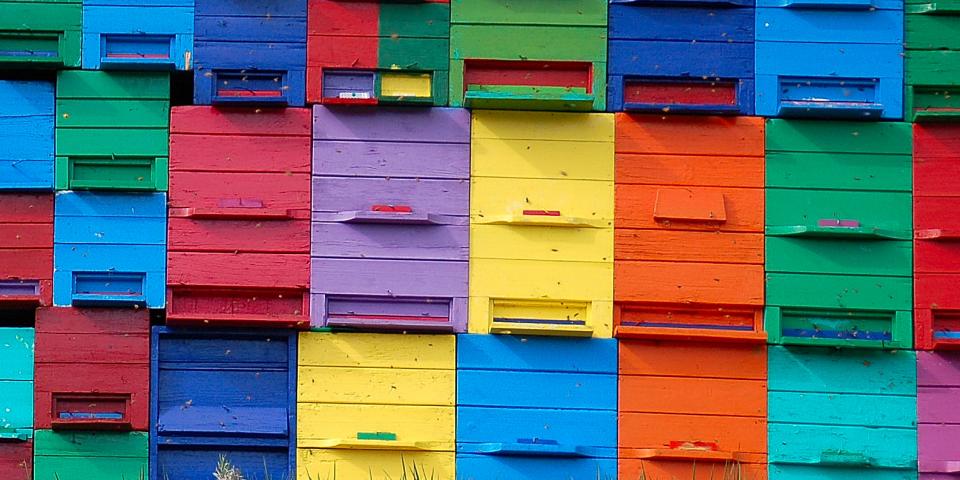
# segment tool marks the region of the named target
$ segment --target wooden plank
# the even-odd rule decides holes
[[[309,266],[306,253],[300,254],[285,254],[190,252],[168,252],[167,257],[168,266],[167,281],[169,285],[242,286],[267,288],[276,287],[306,288],[309,284]]]
[[[302,366],[360,368],[453,370],[455,366],[453,355],[456,347],[456,338],[451,335],[404,335],[345,333],[328,334],[312,333],[301,333],[299,337],[300,346],[298,364]]]
[[[646,154],[626,153],[619,151],[621,143],[617,141],[618,150],[615,161],[616,171],[615,177],[617,184],[631,184],[760,188],[764,187],[764,160],[762,155],[750,156],[710,154],[696,154],[674,153],[669,145],[664,147],[665,153]],[[688,140],[683,140],[680,144],[685,146]],[[678,146],[677,151],[685,148]]]
[[[356,441],[359,433],[378,432],[387,432],[395,434],[397,442],[437,442],[429,450],[452,451],[455,440],[455,408],[451,406],[439,406],[350,404],[299,403],[298,408],[298,442],[308,448],[313,441],[333,440]]]
[[[533,371],[556,372],[598,373],[612,374],[617,372],[617,342],[610,339],[566,339],[546,337],[524,337],[504,335],[491,336],[483,335],[462,335],[457,338],[457,371],[494,368],[513,371]]]
[[[301,366],[298,371],[298,402],[308,403],[388,405],[455,406],[455,374],[453,370],[400,369],[386,368],[311,367]],[[325,408],[319,408],[324,417],[329,415]]]
[[[644,115],[617,113],[616,118],[617,153],[727,156],[759,156],[764,154],[764,121],[757,117],[711,117]],[[762,164],[754,163],[740,166],[745,170],[758,168],[762,175]],[[698,163],[709,164],[713,162],[703,161]]]
[[[621,413],[619,427],[622,436],[620,445],[625,448],[663,448],[664,443],[675,441],[685,442],[692,441],[712,442],[718,444],[718,448],[723,451],[761,454],[766,453],[766,420],[763,415],[754,417],[679,415],[660,413],[649,414],[643,413]]]
[[[619,228],[615,230],[614,258],[618,260],[721,263],[753,264],[762,264],[764,260],[764,236],[760,233],[740,233],[730,234],[714,232],[648,230]]]
[[[482,110],[472,113],[472,127],[471,136],[472,140],[483,139],[512,140],[542,140],[610,142],[614,141],[614,118],[613,114],[594,113],[520,112]]]
[[[477,137],[471,142],[470,151],[472,156],[471,175],[475,177],[496,177],[571,180],[586,180],[609,181],[614,179],[613,141],[574,141],[551,139],[518,139],[484,138]]]
[[[701,416],[765,417],[767,410],[766,381],[732,379],[708,379],[669,377],[655,375],[620,375],[619,382],[621,420],[627,413],[638,413],[647,414],[651,417],[666,416],[670,414]]]
[[[673,377],[740,379],[758,381],[767,379],[767,357],[766,346],[734,345],[723,345],[686,342],[681,345],[663,342],[628,340],[619,340],[620,375],[667,375]]]
[[[615,262],[614,271],[616,282],[616,300],[621,301],[645,301],[690,304],[706,303],[729,304],[763,305],[764,299],[764,284],[763,269],[758,265],[688,263],[637,261]]]

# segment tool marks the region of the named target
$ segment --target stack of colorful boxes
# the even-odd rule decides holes
[[[960,130],[958,18],[955,4],[916,0],[470,0],[0,0],[0,480],[555,480],[765,480],[944,480],[960,472],[960,418],[953,407],[960,397],[960,220]]]

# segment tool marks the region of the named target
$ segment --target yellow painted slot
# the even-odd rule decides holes
[[[388,97],[427,98],[432,97],[432,82],[431,75],[427,73],[404,73],[391,71],[381,73],[381,96]]]
[[[471,254],[474,258],[559,261],[578,262],[611,262],[613,257],[613,242],[614,230],[610,228],[560,228],[540,226],[513,227],[509,225],[496,225],[474,224],[470,228]]]
[[[298,471],[298,480],[370,480],[371,476],[375,479],[390,479],[417,478],[433,480],[455,480],[455,454],[450,452],[392,451],[329,449],[299,449],[297,465]],[[417,476],[410,472],[414,469],[418,472]]]
[[[367,448],[365,444],[381,449],[404,448],[438,451],[453,451],[455,440],[455,406],[435,406],[334,404],[300,403],[298,407],[298,448]],[[382,442],[358,439],[358,432],[388,432],[396,435],[396,439]]]
[[[607,113],[573,113],[476,110],[472,112],[472,138],[515,139],[608,142],[612,144],[614,140],[614,115]],[[609,161],[614,161],[610,156]]]
[[[453,406],[455,402],[455,370],[445,370],[336,367],[308,366],[300,366],[298,370],[298,402],[307,402],[352,404],[441,405]]]
[[[613,228],[614,208],[614,186],[612,181],[557,180],[549,179],[482,178],[471,178],[471,223],[483,223],[500,222],[503,218],[523,216],[524,210],[539,210],[557,212],[559,216],[589,221],[595,228]],[[545,221],[552,220],[547,216],[529,216],[530,221],[536,221],[539,217]]]
[[[439,369],[454,370],[456,366],[456,352],[455,335],[408,335],[361,333],[329,333],[305,332],[300,334],[299,341],[298,358],[300,366],[325,366],[414,369]]]
[[[595,141],[561,141],[549,139],[500,139],[474,138],[471,144],[471,177],[502,177],[577,180],[604,180],[612,182],[614,178],[614,142],[611,140],[599,142]]]
[[[585,313],[585,322],[594,337],[607,338],[612,337],[613,295],[613,262],[552,262],[548,261],[471,258],[470,273],[470,301],[468,330],[472,333],[489,333],[493,330],[503,333],[502,325],[494,325],[494,318],[501,316],[496,307],[509,306],[511,312],[523,307],[522,318],[545,319],[565,318],[571,312],[570,307],[575,306]],[[565,329],[542,327],[527,332],[513,326],[511,333],[582,334],[581,329],[566,329],[572,333],[559,333]]]

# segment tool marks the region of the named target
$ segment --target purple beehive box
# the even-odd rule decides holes
[[[960,352],[940,352],[922,351],[918,353],[918,408],[919,462],[920,480],[955,480],[960,472],[960,427],[960,376]]]
[[[332,107],[314,106],[311,319],[313,326],[373,330],[465,332],[467,323],[469,219],[470,117],[468,110],[447,108]]]

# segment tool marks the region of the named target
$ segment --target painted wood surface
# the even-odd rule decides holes
[[[200,105],[174,108],[171,121],[171,157],[168,248],[168,324],[189,324],[305,326],[309,324],[307,303],[309,258],[310,148],[310,111],[306,109],[262,110],[221,110]]]
[[[448,1],[411,4],[388,4],[344,3],[331,0],[311,0],[309,4],[307,52],[307,65],[308,100],[312,103],[346,104],[403,103],[446,105],[448,92],[450,6]],[[391,91],[390,78],[399,74],[423,75],[427,82],[423,89],[400,91]],[[341,85],[338,81],[351,75],[365,80],[366,89],[352,83]]]
[[[617,336],[669,334],[694,337],[700,334],[711,337],[750,340],[763,340],[760,308],[763,304],[763,229],[764,201],[762,193],[764,128],[762,120],[746,119],[664,117],[620,114],[616,116],[617,136],[615,210],[615,300],[619,307],[616,323]],[[697,154],[705,143],[711,152],[729,158],[727,165],[718,164],[714,156]],[[697,147],[690,146],[689,138],[698,137]]]
[[[312,241],[312,307],[315,326],[381,330],[434,330],[463,332],[466,328],[467,266],[469,207],[469,113],[464,110],[434,108],[417,110],[385,107],[376,109],[344,110],[318,106],[314,108],[314,141]]]
[[[0,143],[5,145],[4,152],[0,154],[0,190],[49,190],[53,188],[54,130],[54,118],[55,108],[53,83],[48,81],[16,80],[0,80],[0,102],[6,106],[0,114]]]
[[[83,42],[82,63],[84,68],[93,70],[117,68],[139,70],[168,69],[186,70],[192,67],[194,19],[194,4],[189,2],[162,0],[150,0],[142,2],[94,0],[83,4]]]
[[[957,327],[954,317],[954,311],[960,307],[960,300],[951,287],[960,278],[956,275],[960,266],[960,251],[951,239],[958,226],[951,211],[960,204],[953,174],[960,166],[955,157],[960,147],[953,138],[959,130],[950,125],[915,124],[914,129],[914,168],[915,190],[913,200],[915,234],[914,238],[915,306],[915,342],[918,349],[928,349],[948,347],[956,343],[953,334]]]
[[[0,332],[0,358],[4,359],[0,366],[0,473],[16,471],[20,460],[24,454],[24,449],[32,452],[32,448],[25,443],[33,437],[33,428],[34,404],[33,400],[34,384],[34,360],[35,332],[33,328],[19,327],[1,327]]]
[[[112,305],[144,305],[150,308],[162,308],[164,304],[164,292],[166,281],[166,193],[137,194],[125,193],[61,192],[56,195],[54,226],[54,305],[69,306],[73,304]]]
[[[616,341],[609,339],[559,339],[535,337],[525,338],[510,336],[464,335],[458,337],[457,368],[457,478],[499,478],[522,479],[540,478],[544,475],[576,479],[611,478],[616,470]]]
[[[82,8],[80,1],[50,2],[29,2],[7,1],[2,4],[5,14],[0,21],[0,29],[12,33],[0,41],[0,63],[21,69],[42,68],[80,68]],[[46,35],[35,35],[38,33],[46,33]]]
[[[951,440],[958,430],[959,419],[953,407],[955,400],[960,393],[960,369],[960,359],[956,352],[918,352],[918,405],[919,467],[921,478],[938,480],[951,475],[952,467],[960,456],[960,450]]]
[[[195,330],[154,327],[152,340],[151,433],[151,478],[158,480],[169,478],[208,479],[215,469],[221,454],[245,472],[263,472],[274,478],[292,478],[295,458],[296,338],[294,332],[221,330],[211,329]]]
[[[651,5],[629,2],[615,2],[610,5],[609,23],[608,110],[684,113],[715,113],[752,115],[754,110],[754,1],[715,3],[708,2],[698,5],[670,4]],[[711,95],[697,96],[701,92],[714,93],[720,91],[726,92],[721,98]]]
[[[237,105],[304,106],[306,94],[307,0],[297,0],[278,7],[260,2],[239,2],[232,0],[199,0],[195,6],[194,29],[194,105]]]
[[[803,343],[828,345],[908,348],[912,345],[911,306],[913,244],[910,167],[912,161],[909,125],[901,123],[872,124],[848,122],[823,122],[796,120],[768,120],[766,134],[767,166],[765,263],[767,279],[767,328],[771,343]],[[822,165],[810,170],[809,164]]]
[[[9,443],[0,443],[0,473],[5,479],[16,480],[33,480],[33,441]]]
[[[148,436],[146,432],[72,432],[60,433],[49,430],[38,430],[34,447],[34,480],[74,480],[97,479],[107,480],[119,478],[149,478],[148,463]]]
[[[865,9],[836,7],[840,3],[812,2],[803,5],[768,1],[758,1],[756,16],[756,85],[757,113],[766,116],[900,120],[903,114],[903,21],[903,2],[895,0],[872,3]]]
[[[167,191],[168,138],[170,81],[169,74],[84,71],[64,71],[58,73],[57,81],[56,166],[56,186],[57,190],[80,189],[97,189]]]
[[[917,385],[916,354],[909,351],[842,350],[820,348],[771,346],[769,352],[769,444],[770,478],[800,478],[801,473],[835,479],[856,469],[867,469],[882,478],[917,478],[917,428],[916,405]]]
[[[638,478],[643,471],[649,479],[688,478],[692,480],[715,477],[724,479],[724,472],[743,472],[746,478],[766,478],[767,357],[765,346],[739,346],[688,342],[682,345],[651,341],[619,340],[619,418],[620,478]]]
[[[300,333],[298,372],[298,479],[333,477],[359,480],[368,477],[370,471],[383,472],[384,476],[400,478],[412,468],[433,478],[454,480],[455,396],[456,387],[455,354],[455,337],[451,335],[411,335],[348,333]]]
[[[18,305],[52,305],[54,196],[49,194],[5,193],[0,196],[0,263],[3,267],[0,277],[0,304]]]
[[[613,115],[530,112],[499,112],[477,111],[473,113],[472,146],[482,146],[471,150],[471,208],[470,333],[530,333],[608,337],[612,334],[613,200]],[[517,148],[500,146],[502,141],[516,141]],[[513,149],[512,155],[502,156],[498,153]],[[557,156],[540,156],[540,152],[551,152]],[[589,151],[590,157],[577,156]]]
[[[453,0],[451,4],[450,55],[450,106],[459,107],[469,103],[468,91],[475,86],[493,87],[488,102],[480,108],[492,108],[603,111],[606,107],[607,2],[602,0],[579,0],[563,9],[555,9],[546,2],[528,2],[520,4],[506,0],[491,0],[473,1]],[[577,82],[549,80],[557,73],[563,72],[568,66],[561,62],[582,62],[577,67],[587,67],[576,78]],[[510,90],[497,87],[522,84],[508,78],[526,78],[532,87],[549,87],[545,89],[531,88],[514,97]],[[487,79],[471,81],[471,69],[482,69],[494,66]],[[550,97],[551,87],[559,90],[569,98],[579,98],[572,104],[562,97],[555,99]],[[571,89],[580,82],[588,83],[579,90]],[[497,64],[483,63],[494,59]]]
[[[150,368],[150,323],[148,311],[141,309],[99,309],[43,308],[38,310],[36,335],[35,424],[37,429],[126,430],[148,431]]]

